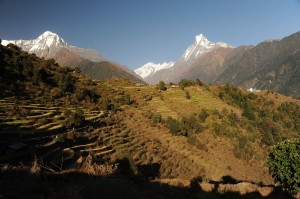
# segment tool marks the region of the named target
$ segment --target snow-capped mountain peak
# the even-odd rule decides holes
[[[54,47],[61,47],[68,46],[68,44],[61,38],[56,34],[49,31],[46,31],[36,39],[34,40],[34,44],[30,50],[30,52],[33,52],[37,50],[42,50],[50,48],[53,46]]]
[[[198,45],[202,45],[203,46],[209,42],[207,38],[202,34],[198,35],[196,35],[195,40],[196,40],[196,44]]]
[[[196,35],[195,42],[190,46],[187,49],[183,55],[180,60],[184,62],[189,62],[187,61],[193,60],[206,53],[216,48],[222,47],[225,48],[231,48],[231,46],[223,42],[221,42],[215,43],[208,40],[203,34]]]
[[[52,46],[50,45],[63,46],[67,46],[67,43],[61,38],[56,34],[49,31],[47,31],[45,32],[36,39],[37,41],[37,43],[45,42],[45,45],[48,47]]]
[[[49,31],[47,31],[45,32],[37,38],[33,40],[13,40],[7,41],[9,40],[3,40],[3,45],[6,45],[10,43],[14,44],[20,47],[24,50],[29,52],[30,53],[37,53],[44,50],[48,50],[53,47],[65,47],[69,45],[61,38],[56,34]]]
[[[46,31],[41,35],[38,37],[47,37],[51,36],[58,37],[58,35],[57,34],[50,31]]]
[[[157,64],[151,62],[147,63],[141,67],[133,71],[137,74],[143,78],[145,78],[155,73],[160,70],[167,69],[171,68],[175,63],[176,62],[165,62],[161,64]]]

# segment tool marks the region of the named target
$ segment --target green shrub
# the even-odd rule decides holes
[[[243,147],[244,149],[247,143],[247,138],[244,136],[238,136],[239,144],[239,148],[243,149]]]
[[[300,190],[300,139],[296,139],[292,140],[287,140],[283,142],[279,143],[273,147],[272,151],[269,156],[268,161],[269,170],[276,182],[284,188],[290,191],[294,191],[299,192]]]
[[[242,116],[244,116],[250,120],[255,120],[255,118],[256,118],[252,107],[250,106],[246,106],[243,111],[242,114]]]
[[[203,122],[201,123],[205,122],[206,119],[209,115],[209,113],[207,109],[205,108],[203,108],[199,114],[198,117],[200,122]]]

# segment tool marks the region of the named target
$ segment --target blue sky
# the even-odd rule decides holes
[[[196,35],[202,33],[211,41],[223,41],[234,46],[256,44],[270,38],[278,39],[300,31],[300,0],[168,0],[49,0],[0,0],[0,39],[34,39],[45,31],[49,30],[56,33],[66,41],[71,44],[79,47],[95,49],[100,52],[103,56],[134,69],[150,61],[157,63],[167,61],[176,61],[184,52],[187,47],[193,43]]]

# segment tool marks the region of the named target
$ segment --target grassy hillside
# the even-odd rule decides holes
[[[266,166],[266,159],[273,144],[289,138],[299,137],[299,116],[300,112],[299,101],[272,92],[262,92],[254,94],[229,85],[217,86],[208,86],[194,82],[192,87],[172,88],[162,91],[154,86],[144,86],[125,80],[112,79],[103,81],[92,80],[79,72],[58,65],[52,60],[44,60],[23,52],[12,44],[7,47],[0,46],[1,77],[0,122],[0,161],[1,171],[5,178],[0,184],[0,194],[7,198],[21,196],[28,198],[40,198],[45,196],[55,198],[96,198],[100,195],[106,198],[199,198],[250,197],[261,198],[268,195],[270,198],[287,197],[272,187],[273,181]],[[12,145],[18,145],[23,144],[21,149],[13,149]],[[22,187],[18,192],[12,191],[15,186]],[[27,182],[25,186],[20,186],[22,182]],[[112,191],[118,188],[118,192]]]

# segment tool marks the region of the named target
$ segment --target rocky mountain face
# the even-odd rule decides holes
[[[182,74],[186,72],[205,55],[210,52],[220,48],[227,49],[232,49],[231,46],[223,42],[219,42],[215,43],[210,41],[204,36],[201,34],[195,37],[195,42],[190,46],[186,50],[180,58],[176,62],[172,62],[165,64],[169,67],[161,67],[161,65],[152,65],[152,72],[148,72],[149,70],[149,63],[134,71],[138,74],[143,74],[143,77],[146,82],[151,84],[155,84],[162,80],[166,82],[175,82],[181,79]]]
[[[73,68],[77,67],[84,73],[98,80],[103,79],[112,78],[112,77],[124,79],[128,79],[135,82],[143,83],[142,79],[132,71],[126,67],[119,64],[113,62],[101,56],[99,52],[89,49],[80,48],[70,45],[61,38],[56,34],[49,31],[46,31],[36,39],[32,40],[3,40],[1,44],[5,46],[11,43],[30,53],[33,53],[40,57],[44,57],[46,59],[53,59],[62,66],[68,66]]]
[[[300,32],[291,35],[280,40],[267,40],[250,49],[230,63],[227,63],[225,67],[226,69],[217,79],[214,83],[228,83],[241,86],[245,88],[250,88],[250,87],[275,91],[282,93],[289,96],[300,98]]]
[[[188,70],[183,73],[179,76],[178,77],[177,81],[180,81],[180,79],[189,79],[194,80],[199,79],[204,82],[207,83],[213,83],[224,71],[227,64],[225,63],[229,62],[236,56],[247,49],[247,47],[242,47],[238,48],[219,48],[205,54],[199,59],[195,60],[188,69]]]

